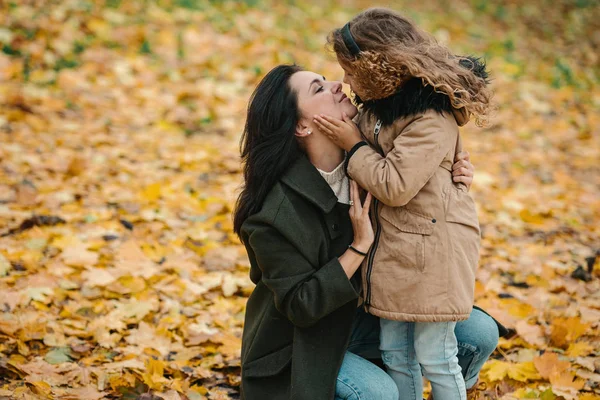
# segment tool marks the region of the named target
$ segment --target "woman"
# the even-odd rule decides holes
[[[311,116],[322,113],[340,118],[344,112],[352,118],[358,111],[343,93],[340,82],[328,82],[323,77],[295,66],[278,66],[268,73],[255,90],[250,102],[242,144],[245,184],[234,213],[234,229],[247,249],[251,265],[250,277],[257,286],[248,300],[242,344],[242,397],[248,400],[261,399],[398,399],[397,387],[387,374],[368,359],[379,359],[379,323],[375,317],[365,314],[358,306],[359,274],[355,274],[373,241],[373,232],[368,215],[370,195],[362,203],[354,182],[350,191],[343,171],[344,152],[318,131]],[[494,320],[479,310],[474,310],[469,319],[457,325],[456,334],[460,346],[459,358],[468,387],[475,385],[480,367],[496,346],[499,332]],[[456,180],[471,185],[473,167],[465,159],[454,165]],[[469,168],[462,176],[459,170],[465,167]]]

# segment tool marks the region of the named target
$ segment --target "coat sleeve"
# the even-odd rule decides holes
[[[337,258],[333,258],[324,265],[317,269],[282,235],[272,226],[265,225],[258,227],[249,235],[248,242],[256,262],[262,273],[262,282],[273,292],[276,309],[283,314],[295,325],[301,327],[308,327],[314,324],[319,320],[350,301],[358,298],[358,294],[351,283]]]
[[[369,146],[364,146],[357,149],[348,161],[347,174],[358,183],[361,187],[370,192],[378,199],[385,204],[393,207],[404,206],[420,191],[434,174],[448,153],[452,150],[456,137],[448,128],[448,123],[444,120],[444,116],[434,112],[428,112],[418,117],[400,132],[396,132],[392,150],[384,157]]]

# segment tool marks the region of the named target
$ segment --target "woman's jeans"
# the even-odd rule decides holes
[[[381,332],[380,347],[382,358],[388,373],[394,380],[399,390],[401,399],[421,399],[423,394],[423,386],[422,373],[428,378],[431,384],[434,398],[449,400],[466,400],[466,388],[457,357],[458,351],[458,345],[454,330],[457,322],[409,322],[388,320],[380,318]]]
[[[395,383],[386,372],[376,365],[364,358],[349,351],[347,351],[337,378],[335,400],[399,400],[399,393]]]
[[[336,390],[336,400],[342,399],[355,400],[373,400],[392,399],[397,400],[399,396],[397,387],[391,378],[382,370],[374,364],[366,360],[377,360],[381,358],[380,345],[380,321],[378,317],[365,313],[362,308],[358,308],[348,349],[338,376]],[[497,346],[499,334],[497,325],[491,317],[480,310],[474,309],[468,320],[457,322],[455,332],[458,344],[458,361],[468,390],[476,384],[482,366]]]

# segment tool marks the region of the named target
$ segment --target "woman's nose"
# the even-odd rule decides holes
[[[332,89],[333,92],[336,93],[337,93],[342,90],[342,83],[338,81],[336,81],[333,86]]]

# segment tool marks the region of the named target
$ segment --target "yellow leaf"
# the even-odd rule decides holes
[[[204,386],[200,386],[196,384],[192,386],[191,386],[189,390],[192,391],[193,391],[202,395],[206,395],[208,392],[208,391]]]
[[[489,381],[499,381],[503,380],[507,376],[508,372],[512,365],[511,363],[506,362],[498,360],[492,360],[484,365],[483,369]]]
[[[159,183],[155,183],[146,187],[143,191],[141,195],[142,198],[146,200],[151,202],[155,201],[159,199],[161,194],[161,184]]]
[[[139,277],[134,277],[130,275],[126,275],[119,278],[106,287],[109,290],[117,293],[124,294],[137,293],[142,291],[146,288],[146,284],[143,278]]]
[[[600,400],[600,396],[593,394],[587,393],[580,396],[579,395],[579,400]]]
[[[138,379],[135,374],[129,373],[121,373],[119,374],[114,374],[109,376],[108,380],[108,384],[115,390],[120,387],[131,387],[135,386],[136,380]]]
[[[501,302],[506,308],[511,315],[516,317],[523,318],[527,318],[531,317],[531,315],[535,314],[536,310],[531,306],[516,299],[511,298],[509,299],[502,299]]]
[[[567,372],[556,375],[551,376],[550,381],[553,388],[574,391],[581,390],[584,386],[586,382],[582,379],[576,378],[574,372]]]
[[[513,367],[508,370],[508,376],[513,379],[522,382],[526,382],[532,380],[537,380],[541,378],[537,371],[535,367],[533,362],[526,362],[522,363],[514,364]]]
[[[181,129],[176,125],[168,121],[164,120],[160,120],[156,125],[158,129],[162,131],[173,132],[179,132]]]
[[[162,390],[164,386],[168,381],[164,376],[164,362],[150,358],[145,362],[146,370],[142,375],[143,380],[151,389],[156,390]]]
[[[595,347],[588,342],[584,341],[580,341],[576,343],[570,343],[568,349],[566,350],[566,354],[571,357],[576,357],[585,356],[590,354],[594,351]]]
[[[40,396],[44,398],[51,398],[50,394],[51,392],[51,386],[47,383],[41,380],[37,381],[29,381],[30,386],[33,392]]]
[[[525,222],[532,224],[537,224],[539,225],[544,223],[545,219],[542,215],[533,213],[528,210],[524,209],[526,210],[522,210],[519,214],[520,218]]]
[[[87,24],[88,28],[94,32],[98,37],[103,38],[109,36],[111,29],[108,23],[104,20],[97,18],[92,18]]]
[[[571,343],[576,341],[580,337],[586,333],[590,327],[590,324],[582,323],[579,317],[574,317],[566,318],[560,317],[562,318],[557,318],[552,321],[551,339],[551,343],[560,348],[566,348]]]

